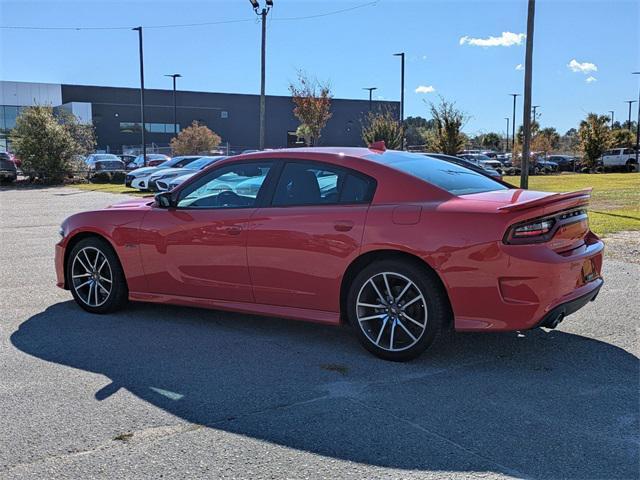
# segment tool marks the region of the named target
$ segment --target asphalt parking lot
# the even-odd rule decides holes
[[[70,293],[54,287],[53,248],[60,222],[70,213],[123,200],[123,196],[61,188],[44,189],[6,189],[0,192],[1,296],[0,351],[0,478],[505,478],[638,478],[640,474],[639,293],[640,265],[621,258],[606,258],[605,283],[598,300],[566,319],[557,330],[488,335],[476,334],[457,335],[454,339],[410,364],[393,364],[376,359],[363,350],[347,329],[197,309],[135,304],[117,315],[90,316],[72,302]]]

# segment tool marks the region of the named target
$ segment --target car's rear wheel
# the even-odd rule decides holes
[[[383,359],[395,361],[408,361],[420,355],[436,341],[447,322],[449,314],[448,302],[442,288],[432,272],[410,262],[394,260],[377,261],[363,269],[355,278],[350,288],[347,301],[347,316],[363,346],[373,354]]]
[[[66,269],[67,275],[67,283],[76,302],[84,309],[92,313],[107,313],[117,310],[126,304],[128,297],[128,292],[126,282],[122,268],[116,254],[107,242],[99,238],[91,237],[82,240],[75,245],[69,255]]]

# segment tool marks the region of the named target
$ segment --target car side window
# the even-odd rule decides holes
[[[190,185],[181,191],[177,203],[177,208],[203,209],[220,208],[247,208],[255,206],[257,197],[271,168],[272,162],[251,162],[246,163],[223,166]]]
[[[369,202],[371,195],[371,182],[342,168],[318,163],[300,161],[302,162],[286,162],[277,184],[272,202],[272,206],[317,205],[323,205],[357,203]]]

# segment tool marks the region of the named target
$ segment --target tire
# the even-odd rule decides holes
[[[450,310],[447,296],[434,274],[426,269],[407,261],[397,260],[384,260],[375,262],[364,268],[354,279],[349,289],[347,301],[347,317],[362,345],[370,352],[382,359],[401,362],[415,359],[436,342],[450,319]],[[387,287],[387,282],[395,298],[390,303]]]
[[[66,274],[67,284],[77,304],[85,310],[92,313],[101,314],[113,312],[125,306],[128,300],[128,290],[125,277],[119,260],[111,246],[107,241],[96,237],[91,237],[79,241],[73,248],[68,257],[66,268]]]

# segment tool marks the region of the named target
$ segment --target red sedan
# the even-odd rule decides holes
[[[245,154],[217,162],[172,191],[99,210],[75,214],[64,221],[56,251],[57,285],[70,290],[78,304],[88,312],[103,313],[114,311],[129,300],[195,306],[335,324],[350,323],[365,348],[387,360],[413,359],[436,341],[443,331],[504,331],[556,326],[563,318],[595,298],[602,284],[603,243],[589,229],[586,209],[590,190],[559,194],[516,189],[476,171],[443,159],[405,152],[358,148],[309,148]]]

